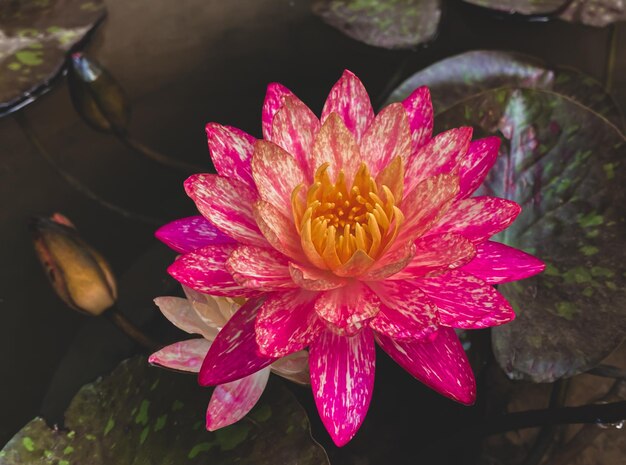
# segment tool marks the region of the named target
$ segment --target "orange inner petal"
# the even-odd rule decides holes
[[[365,163],[361,164],[349,188],[343,170],[339,172],[334,183],[328,173],[329,163],[325,163],[317,169],[313,183],[305,190],[303,183],[292,191],[292,207],[295,225],[301,236],[303,248],[314,264],[324,268],[334,270],[347,263],[359,249],[374,260],[386,251],[395,238],[404,218],[397,204],[402,199],[396,199],[388,186],[376,182]]]

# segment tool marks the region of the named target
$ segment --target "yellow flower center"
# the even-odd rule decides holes
[[[304,251],[314,264],[322,268],[334,270],[349,262],[359,250],[360,255],[366,254],[369,258],[375,259],[382,254],[393,241],[403,220],[403,215],[396,205],[396,199],[387,185],[378,185],[376,181],[370,174],[368,167],[363,163],[355,174],[352,186],[348,188],[343,170],[337,174],[335,184],[331,181],[328,171],[329,163],[325,163],[317,169],[313,182],[304,193],[304,184],[297,186],[292,193],[292,206],[295,225],[301,236]]]

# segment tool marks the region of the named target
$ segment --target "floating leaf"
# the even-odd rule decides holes
[[[568,6],[566,10],[560,15],[561,19],[572,22],[577,22],[592,26],[601,27],[620,21],[626,21],[626,1],[622,0],[573,0]]]
[[[523,212],[500,239],[509,244],[535,254],[547,263],[547,270],[537,277],[499,286],[500,290],[517,310],[517,320],[493,330],[493,344],[496,357],[509,376],[547,382],[589,370],[618,346],[626,333],[626,251],[623,246],[626,229],[625,211],[626,199],[626,142],[622,134],[607,119],[567,97],[539,89],[500,88],[480,92],[451,107],[436,118],[440,130],[465,125],[475,126],[477,136],[499,133],[503,140],[500,156],[484,187],[489,194],[512,199],[523,205]]]
[[[436,34],[441,14],[441,0],[315,0],[312,7],[314,12],[326,22],[352,38],[370,45],[391,49],[411,48],[433,39]]]
[[[0,116],[28,104],[48,89],[52,80],[60,73],[65,61],[65,54],[86,36],[104,16],[105,10],[102,0],[25,0],[13,1],[5,0],[0,3]]]
[[[144,358],[135,358],[122,363],[111,375],[92,384],[84,386],[75,397],[66,413],[65,430],[50,429],[40,417],[32,421],[16,434],[0,453],[0,465],[56,464],[67,465],[75,463],[98,465],[141,463],[167,465],[210,463],[215,465],[236,463],[253,465],[288,464],[321,465],[329,463],[324,450],[311,439],[307,416],[293,397],[277,380],[273,380],[257,405],[246,418],[235,424],[212,433],[205,431],[204,415],[209,396],[207,390],[198,386],[195,378],[150,367]]]
[[[572,0],[463,0],[466,2],[475,5],[500,11],[511,14],[534,15],[549,15],[557,13],[568,4]]]
[[[559,68],[550,69],[540,60],[520,54],[500,51],[470,51],[438,62],[416,73],[403,82],[391,95],[388,102],[401,101],[417,87],[427,85],[431,91],[435,111],[439,113],[467,97],[485,90],[501,87],[547,89],[574,100],[604,116],[617,126],[623,129],[624,123],[618,107],[599,82],[575,70]]]

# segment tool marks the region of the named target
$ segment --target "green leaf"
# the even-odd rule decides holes
[[[235,424],[212,433],[204,429],[204,416],[209,397],[209,390],[198,386],[194,377],[150,367],[144,357],[126,360],[110,375],[81,389],[66,412],[64,430],[50,429],[40,417],[32,421],[16,434],[0,453],[1,465],[57,464],[61,465],[84,464],[96,465],[125,464],[151,464],[170,465],[210,463],[214,465],[236,463],[253,465],[288,464],[319,465],[329,464],[325,452],[311,437],[309,423],[304,411],[279,380],[272,379],[258,404],[247,417]]]
[[[86,37],[104,16],[105,10],[102,0],[87,1],[83,0],[21,0],[0,2],[0,116],[21,107],[49,89],[51,82],[62,70],[67,52]]]
[[[476,136],[499,134],[502,138],[501,154],[484,187],[486,193],[515,200],[523,206],[522,214],[499,240],[534,254],[548,264],[546,272],[534,278],[502,285],[498,288],[515,308],[518,317],[513,322],[493,330],[493,345],[497,360],[510,377],[547,382],[586,371],[594,366],[618,346],[626,333],[626,250],[623,245],[626,229],[625,209],[626,203],[626,142],[623,135],[606,118],[567,96],[540,89],[518,89],[506,87],[482,91],[467,97],[435,118],[439,130],[466,125],[474,126]]]
[[[436,34],[441,14],[441,0],[314,0],[312,8],[315,14],[319,15],[324,21],[354,39],[374,46],[391,49],[411,48],[433,39]]]
[[[549,67],[540,60],[520,54],[500,51],[479,51],[468,52],[442,60],[416,73],[403,82],[391,95],[388,102],[400,101],[410,94],[415,88],[424,85],[430,87],[435,111],[440,113],[461,100],[485,90],[501,87],[539,89],[549,90],[574,100],[602,115],[620,128],[624,128],[624,121],[621,113],[613,99],[605,92],[603,86],[595,80],[572,69]]]

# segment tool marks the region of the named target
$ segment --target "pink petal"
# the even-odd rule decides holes
[[[407,114],[401,103],[394,103],[384,108],[375,118],[373,122],[364,135],[360,147],[362,159],[369,167],[374,177],[395,158],[400,157],[406,163],[411,153],[411,136]]]
[[[460,234],[476,244],[484,241],[507,228],[515,219],[522,209],[517,203],[505,199],[493,197],[472,197],[453,203],[428,234],[451,232]]]
[[[232,275],[236,282],[245,287],[262,291],[270,291],[296,287],[296,285],[292,280],[289,271],[287,257],[272,249],[247,246],[239,246],[232,253],[226,263],[226,267]]]
[[[424,236],[416,240],[415,245],[415,252],[412,259],[402,271],[393,276],[393,279],[407,279],[420,277],[435,271],[447,271],[451,269],[460,267],[471,260],[475,254],[475,246],[468,240],[459,234],[449,233]]]
[[[346,127],[341,119],[335,112],[328,116],[317,135],[310,156],[310,166],[313,167],[313,172],[309,173],[312,178],[316,171],[323,163],[330,163],[328,171],[333,181],[340,170],[343,170],[349,185],[361,163],[361,157],[359,152],[359,148],[353,135]]]
[[[432,139],[418,150],[408,161],[405,167],[405,193],[410,193],[418,183],[430,177],[443,173],[454,173],[458,168],[459,161],[466,153],[469,147],[472,135],[472,128],[469,127],[455,128],[439,134]]]
[[[213,431],[228,426],[242,419],[256,404],[264,391],[268,381],[270,372],[269,366],[255,373],[238,380],[219,385],[214,390],[206,414],[206,430]]]
[[[332,112],[337,113],[341,118],[346,126],[352,133],[358,142],[362,140],[363,135],[374,119],[374,114],[367,91],[359,79],[347,69],[331,90],[323,108],[321,121],[322,119],[322,124]]]
[[[288,257],[300,261],[307,261],[302,249],[300,235],[298,234],[291,216],[287,217],[282,214],[277,208],[267,202],[261,201],[257,201],[254,207],[254,216],[261,231],[271,246]]]
[[[377,296],[370,288],[356,280],[354,280],[343,287],[322,292],[316,301],[314,307],[318,316],[330,325],[332,329],[338,332],[351,335],[359,331],[364,325],[366,320],[370,319],[375,316],[379,309],[380,303]]]
[[[367,272],[367,273],[359,278],[363,281],[376,281],[383,280],[388,278],[392,279],[396,279],[396,275],[404,269],[410,263],[414,256],[415,252],[415,248],[414,243],[410,242],[401,247],[396,247],[391,250],[378,259]]]
[[[329,331],[324,332],[310,347],[310,359],[311,385],[317,408],[323,423],[337,446],[343,446],[354,436],[365,418],[373,392],[375,364],[375,348],[373,334],[368,328],[351,337],[341,336]]]
[[[370,284],[371,288],[375,291],[381,302],[379,313],[369,322],[370,328],[395,339],[410,339],[414,340],[421,339],[437,330],[437,312],[424,293],[417,287],[413,281],[386,281]]]
[[[251,245],[264,246],[267,242],[257,227],[252,210],[257,197],[257,193],[245,184],[241,182],[209,174],[198,174],[190,176],[185,182],[185,190],[195,203],[201,214],[222,231],[239,242]]]
[[[260,140],[256,144],[252,164],[253,175],[261,199],[275,206],[284,215],[288,217],[292,215],[291,195],[294,189],[300,184],[305,183],[305,176],[298,163],[292,156],[277,145],[271,142]]]
[[[240,129],[215,123],[209,123],[206,127],[206,132],[208,140],[208,145],[214,167],[219,175],[228,178],[234,179],[242,182],[254,189],[254,183],[251,170],[250,163],[253,151],[253,145],[256,139]]]
[[[512,321],[515,317],[515,313],[505,298],[492,287],[480,279],[457,270],[454,270],[442,275],[421,278],[415,281],[416,285],[425,292],[430,301],[438,308],[440,321],[442,325],[466,329],[480,329],[500,325]]]
[[[271,367],[272,372],[284,378],[296,383],[305,385],[310,384],[309,363],[309,356],[308,351],[302,350],[281,358],[272,364]]]
[[[219,329],[224,326],[230,317],[240,305],[228,298],[224,297],[213,296],[196,291],[182,284],[182,288],[187,299],[199,316],[208,324],[210,323]],[[227,312],[223,312],[224,308],[228,308]],[[225,313],[228,313],[227,317]]]
[[[488,241],[476,246],[476,257],[461,268],[461,270],[477,277],[489,284],[496,284],[523,279],[530,277],[541,272],[545,269],[545,264],[540,260],[520,250],[492,241]]]
[[[455,332],[452,328],[441,327],[435,334],[434,338],[429,338],[414,342],[403,342],[381,335],[377,335],[377,341],[381,348],[404,369],[420,381],[441,394],[466,405],[470,405],[474,403],[476,396],[476,384],[472,370],[462,346]]]
[[[289,270],[293,281],[300,287],[307,290],[320,291],[333,289],[344,286],[347,282],[346,279],[336,276],[332,272],[290,262],[289,265]]]
[[[411,241],[422,235],[432,227],[446,211],[458,193],[458,177],[448,174],[442,174],[429,178],[418,184],[402,201],[401,208],[405,218],[395,243],[402,244]]]
[[[460,160],[459,166],[460,188],[459,198],[464,198],[470,196],[484,181],[488,173],[495,163],[498,153],[501,140],[497,137],[489,137],[471,142],[467,153]]]
[[[282,107],[275,116],[273,122],[272,137],[272,141],[294,157],[303,171],[309,175],[308,182],[312,180],[312,175],[317,167],[310,165],[310,155],[315,138],[320,129],[321,125],[319,120],[311,110],[300,100],[294,96],[286,96]]]
[[[197,373],[199,371],[203,361],[212,343],[204,338],[197,338],[178,342],[163,348],[151,355],[148,360],[150,364],[156,365],[175,370]]]
[[[155,232],[155,237],[177,252],[186,253],[207,245],[231,243],[235,240],[222,232],[202,216],[193,216],[176,220],[161,227]]]
[[[417,149],[429,141],[432,135],[433,123],[433,109],[429,90],[425,85],[414,90],[402,103],[408,115],[411,133],[412,143],[412,152],[416,153]]]
[[[172,277],[181,283],[199,292],[221,296],[242,297],[249,297],[259,293],[243,287],[236,282],[226,268],[226,261],[234,249],[235,245],[222,245],[220,246],[207,246],[178,258],[167,270]]]
[[[285,97],[294,95],[291,91],[279,83],[270,83],[267,88],[266,94],[263,106],[262,115],[262,124],[263,138],[272,141],[272,128],[274,116],[283,105]]]
[[[213,340],[217,334],[218,330],[217,325],[209,325],[201,318],[187,299],[176,297],[159,297],[153,300],[159,308],[162,314],[172,323],[180,329],[188,333],[201,335],[208,340]]]
[[[273,293],[262,305],[255,323],[256,339],[260,353],[272,357],[281,357],[304,349],[319,333],[323,329],[323,325],[319,322],[313,308],[317,293],[309,291],[295,290],[291,291]]]
[[[206,356],[200,370],[198,381],[202,386],[223,384],[242,378],[258,371],[274,362],[275,358],[265,356],[259,353],[255,337],[255,331],[254,327],[257,314],[262,303],[262,299],[250,299],[238,310],[219,333]]]

